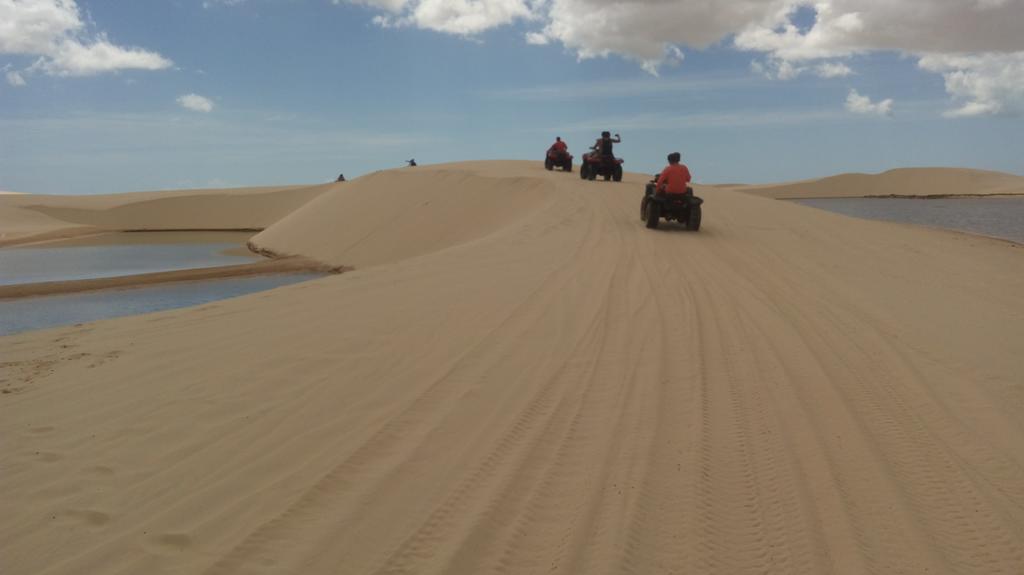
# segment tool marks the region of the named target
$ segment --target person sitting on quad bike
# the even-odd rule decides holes
[[[545,169],[550,171],[556,167],[560,167],[567,172],[572,172],[572,164],[573,156],[568,153],[568,148],[566,144],[560,137],[556,137],[555,143],[550,146],[545,155]]]
[[[688,185],[691,180],[691,175],[686,165],[680,163],[681,159],[681,154],[677,152],[673,152],[667,156],[669,165],[664,168],[658,177],[656,183],[656,189],[658,194],[685,194],[688,189]]]
[[[595,145],[591,147],[592,150],[598,153],[601,157],[614,159],[613,148],[613,143],[621,143],[621,138],[619,134],[615,134],[613,139],[609,131],[603,131],[600,138],[596,140]]]
[[[621,137],[615,133],[614,139],[608,131],[604,131],[599,139],[590,148],[591,152],[584,154],[579,176],[583,179],[594,180],[598,175],[603,176],[605,181],[613,180],[617,182],[622,180],[623,173],[622,166],[623,160],[614,156],[613,144],[621,142]]]
[[[703,198],[695,197],[689,183],[692,178],[687,167],[680,163],[681,155],[677,152],[668,155],[669,165],[646,185],[644,197],[641,202],[640,219],[651,229],[657,228],[661,219],[683,223],[688,230],[699,231],[701,223]]]

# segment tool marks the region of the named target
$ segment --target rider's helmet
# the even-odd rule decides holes
[[[681,158],[681,154],[678,152],[672,152],[674,153],[670,153],[667,157],[668,163],[672,164],[680,162]]]
[[[603,131],[601,134],[602,138],[610,138],[611,135],[609,131]]]

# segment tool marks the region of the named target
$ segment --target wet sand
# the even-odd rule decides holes
[[[0,300],[4,299],[74,293],[107,289],[130,288],[158,284],[185,281],[198,281],[257,275],[284,274],[310,272],[323,273],[341,273],[343,268],[327,266],[318,262],[299,257],[293,257],[271,260],[266,260],[243,264],[180,270],[80,280],[44,282],[26,284],[4,285],[0,286]]]

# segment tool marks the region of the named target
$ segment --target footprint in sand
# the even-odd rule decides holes
[[[182,533],[165,533],[158,536],[155,536],[150,539],[150,546],[157,551],[168,552],[178,552],[186,550],[192,546],[192,539],[188,534]]]
[[[35,457],[42,461],[46,463],[52,463],[63,459],[63,456],[59,454],[50,452],[35,452]]]
[[[121,355],[122,351],[112,351],[103,355],[99,358],[93,361],[93,363],[89,364],[86,368],[93,368],[98,367],[110,361],[117,359]]]
[[[97,477],[110,477],[114,475],[116,471],[112,468],[107,466],[94,466],[83,469],[83,473],[90,476]]]
[[[78,496],[83,491],[81,482],[70,483],[64,482],[60,482],[45,486],[31,492],[31,498],[43,502],[49,502],[54,500]]]
[[[103,511],[88,509],[83,510],[69,510],[61,512],[57,517],[70,521],[85,524],[92,527],[100,527],[111,521],[111,515]]]

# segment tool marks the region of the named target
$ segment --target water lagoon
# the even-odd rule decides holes
[[[323,274],[287,274],[191,282],[180,282],[141,288],[118,290],[103,290],[85,293],[0,300],[0,335],[8,335],[26,331],[185,307],[192,306],[318,278]]]
[[[251,263],[264,259],[246,250],[244,243],[253,234],[246,232],[142,232],[107,234],[30,246],[0,249],[0,285],[22,285],[44,282],[80,280]],[[0,336],[32,330],[198,305],[321,277],[319,273],[289,273],[198,281],[183,281],[125,289],[108,289],[90,292],[0,300]]]
[[[119,233],[38,245],[0,249],[0,285],[13,285],[57,281],[68,281],[240,264],[258,261],[259,257],[245,249],[244,243],[253,234],[245,232],[146,232],[142,233]]]
[[[948,198],[926,199],[892,198],[837,198],[792,200],[801,204],[859,218],[890,221],[943,228],[1005,239],[1024,244],[1024,197],[995,197],[991,198]]]

